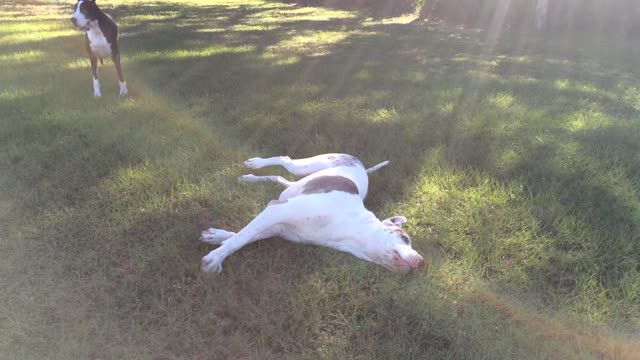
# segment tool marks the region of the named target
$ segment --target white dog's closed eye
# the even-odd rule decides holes
[[[222,271],[222,263],[225,258],[245,245],[257,240],[278,236],[291,241],[325,246],[349,253],[364,260],[374,262],[394,271],[406,271],[423,268],[423,258],[413,249],[408,235],[400,227],[408,220],[402,216],[394,216],[382,221],[364,207],[363,201],[368,189],[368,175],[389,163],[384,162],[367,170],[357,158],[346,154],[326,154],[309,158],[292,160],[288,157],[253,158],[246,161],[245,165],[253,169],[274,165],[281,165],[294,175],[304,177],[298,181],[290,182],[278,176],[267,176],[243,175],[240,180],[246,182],[270,181],[278,183],[285,187],[279,198],[270,202],[264,210],[238,233],[229,232],[218,229],[210,229],[202,233],[202,240],[208,243],[222,245],[202,258],[202,270],[206,272],[213,271]]]

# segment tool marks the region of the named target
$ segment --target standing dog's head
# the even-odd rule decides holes
[[[402,224],[407,221],[405,217],[401,216],[394,216],[382,221],[383,229],[376,231],[375,240],[370,243],[375,247],[369,254],[372,259],[372,261],[386,268],[395,272],[406,272],[424,268],[425,264],[422,256],[411,247],[411,240],[408,234],[402,228]]]
[[[71,22],[80,30],[88,30],[90,22],[97,20],[99,13],[99,9],[96,4],[94,0],[80,0],[75,4],[74,12],[71,18]]]

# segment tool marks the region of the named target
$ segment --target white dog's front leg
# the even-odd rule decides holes
[[[283,186],[288,187],[292,185],[292,182],[287,181],[287,180],[280,176],[257,176],[252,174],[243,175],[238,177],[238,181],[245,182],[253,183],[258,182],[265,182],[269,181],[277,183]]]
[[[237,233],[224,240],[221,246],[211,252],[202,259],[201,271],[208,272],[215,271],[222,272],[222,262],[230,255],[242,247],[252,242],[278,235],[279,233],[279,224],[282,220],[287,207],[284,203],[269,206],[246,226]]]
[[[200,241],[210,244],[219,244],[237,234],[236,233],[227,231],[221,229],[209,228],[208,230],[202,231]]]

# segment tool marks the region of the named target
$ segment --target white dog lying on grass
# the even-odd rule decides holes
[[[281,165],[294,175],[304,177],[298,181],[290,182],[279,176],[256,176],[251,174],[242,176],[238,180],[249,182],[273,181],[286,187],[278,199],[270,202],[267,207],[246,226],[237,233],[211,228],[202,232],[201,240],[207,243],[222,245],[202,258],[202,272],[216,271],[221,272],[224,259],[245,245],[258,240],[277,236],[295,242],[312,244],[329,247],[349,253],[361,259],[379,264],[392,271],[403,272],[424,267],[424,260],[411,246],[411,239],[401,227],[407,218],[396,216],[381,221],[371,212],[365,208],[363,202],[368,190],[368,174],[387,165],[388,160],[367,170],[356,157],[345,154],[325,154],[309,158],[292,160],[288,157],[253,158],[246,161],[244,166],[254,169],[275,165]]]

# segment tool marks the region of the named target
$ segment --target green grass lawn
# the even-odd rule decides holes
[[[109,60],[101,67],[102,99],[94,99],[82,33],[70,28],[71,2],[12,0],[0,6],[0,313],[0,359],[638,359],[640,352],[640,69],[640,48],[632,43],[586,34],[567,36],[483,32],[433,24],[408,24],[411,18],[373,20],[362,14],[255,0],[98,1],[120,23],[123,66],[131,97],[119,100],[116,74]],[[222,275],[200,274],[200,260],[211,248],[197,242],[200,230],[212,226],[238,230],[278,193],[277,186],[237,184],[244,159],[254,156],[286,155],[303,157],[328,152],[347,152],[371,165],[390,159],[390,166],[372,175],[367,206],[380,217],[405,214],[415,247],[431,264],[426,272],[401,276],[332,249],[297,245],[276,239],[252,244],[226,259]]]

